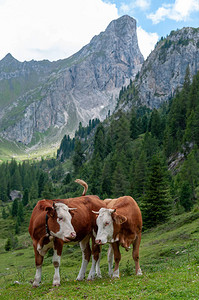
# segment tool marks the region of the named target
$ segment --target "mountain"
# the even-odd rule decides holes
[[[64,60],[60,60],[56,62],[42,61],[19,62],[9,54],[0,62],[0,106],[1,110],[0,117],[0,136],[8,140],[20,142],[29,146],[38,144],[42,142],[50,144],[54,142],[59,142],[63,135],[74,133],[78,126],[80,121],[84,124],[88,124],[89,119],[97,118],[104,119],[109,111],[113,111],[116,104],[119,91],[123,85],[128,84],[130,79],[134,79],[144,60],[138,46],[136,30],[136,21],[132,18],[128,16],[124,16],[109,23],[106,30],[93,38],[88,45],[84,46],[81,50],[72,56]]]
[[[151,108],[158,108],[163,102],[172,98],[176,91],[181,89],[183,85],[187,67],[189,67],[190,79],[196,74],[199,69],[199,28],[191,28],[187,27],[176,31],[172,31],[169,36],[161,39],[143,64],[141,70],[133,83],[134,87],[134,93],[131,97],[131,102],[127,103],[121,102],[119,106],[126,109],[134,103],[138,104],[144,104]]]

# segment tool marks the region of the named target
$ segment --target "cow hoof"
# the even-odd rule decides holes
[[[60,283],[53,283],[53,285],[54,287],[59,286],[60,286]]]
[[[121,277],[117,275],[113,275],[112,278],[115,279],[119,279]]]
[[[143,274],[141,270],[141,268],[139,268],[136,275],[138,276],[142,276]]]
[[[33,282],[32,287],[35,288],[39,287],[40,284],[36,282]]]
[[[93,281],[94,279],[94,277],[89,277],[88,276],[87,281]]]
[[[81,277],[77,277],[76,280],[77,281],[83,281],[85,279]]]

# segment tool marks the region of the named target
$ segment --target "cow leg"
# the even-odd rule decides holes
[[[108,254],[107,253],[108,257],[108,264],[109,272],[109,276],[112,277],[113,273],[113,258],[114,256],[112,244],[109,245]]]
[[[119,242],[114,242],[112,245],[114,253],[114,256],[115,266],[113,274],[113,278],[119,278],[119,263],[121,259],[121,254],[119,248]]]
[[[93,280],[95,277],[95,270],[96,272],[97,277],[101,278],[100,262],[101,254],[101,248],[100,246],[95,244],[95,239],[96,238],[92,237],[92,264],[87,280]]]
[[[141,232],[136,238],[133,244],[133,259],[135,263],[135,267],[136,275],[142,275],[142,273],[139,263],[139,248],[141,240]]]
[[[33,287],[38,287],[41,281],[42,268],[43,260],[43,256],[41,256],[37,250],[37,246],[35,245],[33,245],[35,254],[35,258],[36,272],[33,284]]]
[[[54,244],[54,252],[52,261],[55,269],[55,271],[53,279],[53,286],[59,286],[60,284],[60,277],[59,270],[61,258],[61,255],[63,246],[63,242],[61,240],[57,239],[55,239]]]
[[[84,279],[85,278],[85,274],[88,263],[90,259],[91,253],[91,251],[89,243],[90,236],[86,236],[80,243],[80,247],[82,251],[82,264],[78,275],[76,280],[80,280],[79,281]]]
[[[101,253],[100,251],[99,256],[99,257],[96,263],[96,274],[98,278],[102,278],[100,267]],[[101,249],[100,250],[101,252]]]

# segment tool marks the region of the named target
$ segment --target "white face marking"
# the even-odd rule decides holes
[[[111,242],[113,238],[113,220],[111,215],[113,211],[112,209],[102,208],[99,210],[99,214],[96,221],[98,228],[97,235],[95,239],[99,241],[100,239],[102,245],[108,242]]]
[[[69,212],[70,208],[69,210],[68,206],[62,203],[56,203],[55,206],[57,214],[57,223],[59,224],[60,228],[60,229],[58,232],[54,233],[51,231],[51,233],[52,235],[61,239],[65,241],[69,241],[68,238],[72,238],[72,234],[73,236],[75,233],[75,231],[72,225],[71,220],[72,218],[70,213]]]

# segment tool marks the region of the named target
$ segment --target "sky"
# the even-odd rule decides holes
[[[60,59],[66,58],[77,52],[85,45],[89,43],[93,36],[105,30],[108,25],[111,21],[124,15],[128,15],[136,19],[137,25],[138,44],[145,60],[153,49],[158,40],[162,37],[166,37],[173,30],[180,29],[183,27],[199,27],[199,0],[175,0],[171,1],[165,0],[0,0],[0,61],[6,54],[10,53],[19,61],[41,60],[46,59],[53,61]]]

